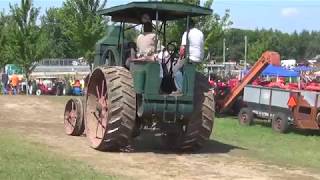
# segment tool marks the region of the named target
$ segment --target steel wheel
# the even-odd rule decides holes
[[[108,118],[108,106],[107,99],[108,101],[107,93],[107,89],[105,81],[104,75],[101,71],[101,74],[98,74],[91,79],[91,87],[95,87],[90,89],[90,93],[87,93],[87,113],[88,121],[86,121],[87,131],[87,136],[92,144],[91,144],[93,148],[98,148],[101,143],[102,143],[106,129]]]
[[[120,67],[108,67],[101,69],[96,69],[91,75],[87,89],[86,131],[87,137],[91,146],[95,149],[105,151],[116,151],[127,146],[132,135],[133,127],[135,123],[136,109],[136,102],[135,93],[133,87],[133,81],[130,72],[124,68]]]
[[[67,103],[65,109],[64,117],[64,121],[65,133],[68,135],[76,136],[80,136],[84,131],[83,114],[84,116],[83,109],[83,105],[81,100],[77,98],[78,99],[70,99]]]

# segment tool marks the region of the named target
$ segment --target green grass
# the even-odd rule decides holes
[[[215,132],[213,138],[214,139],[226,144],[237,146],[247,150],[241,151],[242,154],[257,158],[265,161],[283,164],[303,167],[320,168],[320,135],[315,135],[293,131],[287,134],[280,134],[272,131],[272,128],[262,124],[257,124],[247,127],[239,125],[237,119],[233,118],[216,118],[215,125]]]
[[[72,160],[57,156],[58,155],[54,153],[50,153],[46,147],[42,145],[36,145],[21,139],[16,136],[12,134],[8,135],[2,132],[0,135],[0,179],[10,179],[12,180],[17,179],[22,180],[27,179],[42,180],[63,180],[61,179],[70,180],[74,179],[77,180],[88,180],[92,179],[96,180],[105,179],[116,179],[110,176],[106,176],[100,173],[96,172],[90,167],[80,162]]]

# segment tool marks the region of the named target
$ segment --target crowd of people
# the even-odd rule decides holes
[[[15,95],[19,93],[19,87],[21,80],[18,76],[18,75],[14,73],[11,77],[10,79],[9,76],[7,73],[2,73],[1,78],[1,86],[2,94],[11,94]]]
[[[73,77],[69,78],[31,78],[28,82],[20,76],[15,73],[9,76],[7,73],[2,73],[1,76],[0,93],[4,95],[11,95],[24,94],[28,93],[30,95],[80,95],[84,94],[84,87],[85,85],[84,78],[77,79]]]

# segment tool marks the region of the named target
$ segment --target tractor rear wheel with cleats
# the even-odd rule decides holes
[[[72,98],[74,99],[71,99],[66,103],[64,117],[64,121],[65,133],[68,135],[75,136],[79,136],[83,134],[85,128],[84,121],[84,112],[83,103],[81,99],[77,98]]]
[[[87,137],[92,148],[102,151],[119,151],[127,147],[132,137],[133,128],[135,124],[136,112],[136,95],[133,86],[133,81],[131,73],[126,69],[122,67],[102,67],[94,70],[90,77],[87,89],[86,132]]]
[[[205,143],[209,139],[213,129],[215,108],[214,97],[212,91],[210,91],[208,82],[206,77],[199,73],[197,73],[195,78],[194,105],[194,110],[190,118],[186,117],[184,121],[181,125],[181,130],[173,134],[172,133],[164,134],[163,141],[169,149],[177,151],[188,152],[196,151],[202,148]]]

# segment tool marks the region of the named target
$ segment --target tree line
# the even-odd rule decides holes
[[[94,61],[95,47],[96,42],[103,37],[108,28],[109,19],[105,17],[97,16],[96,13],[100,9],[108,7],[107,0],[65,0],[61,8],[51,8],[46,10],[44,15],[40,17],[40,8],[33,5],[32,0],[21,0],[20,4],[9,4],[10,10],[8,13],[0,12],[0,68],[6,64],[13,63],[18,65],[24,70],[27,78],[35,67],[37,62],[44,58],[76,58],[83,57],[90,63]],[[290,34],[281,32],[276,30],[257,30],[253,31],[247,30],[231,29],[230,11],[226,10],[224,14],[220,15],[215,12],[210,16],[196,18],[197,27],[202,30],[205,36],[205,49],[206,53],[210,53],[215,60],[222,60],[222,42],[225,37],[227,44],[227,59],[236,60],[243,59],[244,55],[244,36],[247,35],[249,40],[248,59],[253,62],[266,50],[272,50],[280,52],[283,58],[287,59],[291,58],[298,59],[311,58],[320,53],[320,32],[312,32],[304,31],[300,33],[294,33]],[[169,23],[167,29],[167,38],[168,42],[173,41],[180,42],[183,33],[185,29],[185,21],[181,21]],[[200,0],[162,0],[167,1],[181,2],[198,5],[200,4]],[[132,41],[139,32],[138,30],[133,30],[126,34]],[[202,6],[209,8],[213,6],[213,0],[206,0]]]
[[[247,36],[248,40],[248,61],[252,63],[256,61],[261,55],[264,51],[269,50],[275,51],[280,53],[282,59],[295,59],[299,62],[303,62],[314,58],[320,54],[320,31],[307,31],[305,30],[299,33],[295,31],[291,34],[272,29],[266,30],[267,29],[255,30],[228,29],[223,36],[226,40],[226,45],[227,49],[226,53],[227,59],[232,60],[237,60],[244,59],[244,54],[245,44],[244,37]],[[223,53],[222,45],[223,41],[221,38],[219,42],[220,45],[214,50],[217,50],[215,54],[216,59],[222,59],[222,51]]]

